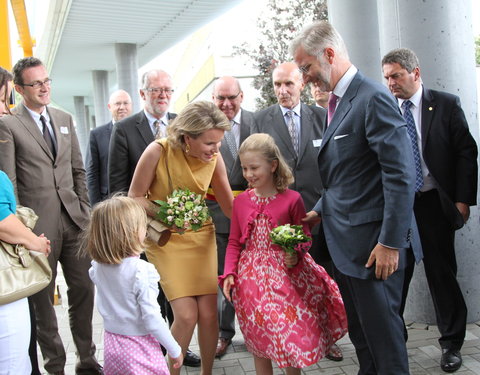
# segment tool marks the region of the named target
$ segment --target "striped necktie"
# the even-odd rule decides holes
[[[42,129],[43,137],[46,143],[52,154],[54,159],[56,158],[56,151],[54,143],[47,125],[46,118],[42,115],[41,114],[40,119],[40,120],[42,124]]]

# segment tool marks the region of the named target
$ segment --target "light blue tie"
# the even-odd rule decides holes
[[[234,134],[233,133],[233,126],[235,125],[235,121],[231,121],[232,126],[232,130],[228,131],[225,131],[224,136],[227,143],[229,149],[233,157],[233,159],[236,159],[237,155],[237,147]]]
[[[407,124],[407,130],[411,140],[414,159],[416,176],[415,183],[415,192],[419,192],[423,185],[423,176],[421,166],[421,161],[418,143],[416,128],[413,116],[410,109],[413,103],[409,100],[402,102],[403,114]]]

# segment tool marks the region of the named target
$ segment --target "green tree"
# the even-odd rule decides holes
[[[476,36],[475,39],[475,57],[476,65],[479,66],[480,66],[480,36]]]
[[[327,19],[327,7],[326,0],[300,0],[296,1],[286,0],[268,0],[264,10],[257,20],[258,41],[256,44],[250,43],[245,43],[235,49],[235,54],[248,56],[258,73],[252,84],[260,92],[260,96],[256,100],[257,109],[261,109],[277,103],[271,79],[272,70],[280,63],[292,60],[289,51],[289,45],[294,36],[306,25],[315,20]],[[310,95],[304,90],[301,101],[310,102]]]

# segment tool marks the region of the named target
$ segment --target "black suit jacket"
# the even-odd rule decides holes
[[[154,136],[148,122],[143,110],[133,115],[118,122],[113,130],[110,143],[108,166],[109,193],[112,194],[118,192],[128,192],[138,160],[145,149],[150,143],[154,141]],[[168,113],[167,115],[169,120],[175,118],[177,114]]]
[[[421,128],[422,140],[422,155],[427,167],[437,184],[443,211],[455,229],[462,227],[464,223],[462,217],[455,206],[455,202],[461,202],[470,205],[476,205],[478,172],[477,159],[477,145],[469,130],[467,122],[458,97],[448,93],[423,88]]]
[[[291,168],[294,175],[295,181],[289,188],[298,191],[301,195],[307,211],[312,209],[320,197],[322,188],[317,162],[318,152],[320,147],[326,116],[326,111],[323,107],[309,106],[303,103],[301,105],[301,123],[300,146],[298,157],[293,150],[293,145],[280,106],[276,104],[254,114],[255,122],[253,133],[266,133],[272,136],[286,161]]]
[[[232,190],[243,190],[247,188],[247,183],[243,176],[240,160],[238,156],[234,159],[232,154],[225,139],[223,137],[220,148],[220,152],[224,160],[227,171],[228,179]],[[215,225],[216,233],[228,234],[230,230],[230,220],[223,213],[217,201],[207,200],[207,204],[209,208],[212,219]],[[251,134],[254,122],[253,113],[242,109],[240,117],[240,144]]]
[[[112,120],[110,122],[91,130],[89,140],[89,147],[87,148],[86,161],[86,169],[88,193],[91,205],[93,205],[107,198],[108,194],[108,159],[110,139],[113,126]]]

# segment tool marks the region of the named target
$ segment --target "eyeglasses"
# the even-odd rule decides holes
[[[48,78],[43,81],[36,81],[31,84],[23,84],[20,86],[26,86],[31,87],[35,89],[38,89],[45,85],[45,86],[49,87],[51,85],[52,79]]]
[[[216,99],[219,101],[225,101],[227,98],[230,102],[231,101],[235,100],[240,94],[241,92],[240,90],[236,95],[228,96],[227,97],[223,96],[216,96]]]
[[[301,73],[304,74],[308,74],[309,70],[311,66],[311,64],[306,64],[308,65],[301,66],[298,68]]]
[[[146,88],[142,90],[152,93],[159,94],[164,93],[167,95],[172,95],[174,91],[174,89],[164,88]]]

